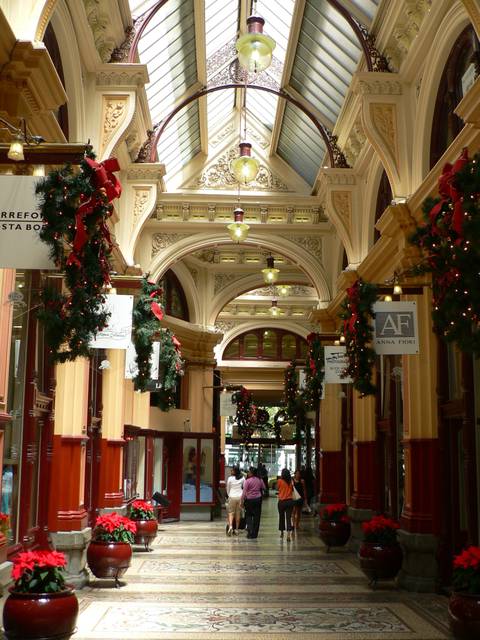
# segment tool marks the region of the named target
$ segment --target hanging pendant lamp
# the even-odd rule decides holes
[[[231,161],[231,170],[238,182],[245,185],[255,180],[259,170],[259,161],[251,156],[251,151],[252,145],[247,142],[241,142],[239,145],[239,156]]]
[[[275,41],[270,37],[264,34],[263,31],[265,20],[259,16],[252,15],[247,20],[247,33],[238,38],[236,45],[240,65],[250,72],[257,73],[267,68],[271,65],[273,51],[276,45]]]
[[[232,241],[239,243],[242,242],[247,238],[249,229],[250,227],[244,221],[244,211],[238,206],[234,211],[234,222],[229,224],[227,227]]]
[[[280,313],[280,308],[278,307],[278,303],[276,300],[272,300],[272,303],[270,308],[269,309],[270,314],[274,317],[278,316]]]
[[[262,270],[265,284],[272,284],[276,282],[278,278],[280,271],[279,269],[275,268],[274,263],[274,259],[273,256],[267,257],[267,267]]]

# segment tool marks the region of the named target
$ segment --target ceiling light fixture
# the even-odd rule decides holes
[[[234,242],[238,243],[242,242],[247,238],[249,229],[249,225],[244,222],[244,212],[242,208],[238,206],[234,211],[234,222],[229,224],[227,227],[231,238]]]
[[[280,313],[280,309],[278,306],[278,301],[276,300],[272,300],[271,306],[269,309],[270,314],[274,317],[278,316]]]
[[[279,269],[275,268],[273,255],[272,256],[267,257],[267,267],[262,270],[265,284],[272,284],[276,282],[278,278],[278,274],[281,273]]]
[[[23,161],[25,159],[24,154],[24,145],[38,145],[45,140],[40,136],[33,136],[28,133],[25,120],[21,118],[21,127],[17,127],[0,116],[0,124],[4,125],[1,129],[8,131],[13,137],[7,154],[7,158],[15,162]]]
[[[280,285],[278,289],[280,295],[282,296],[286,296],[289,294],[291,287],[290,285],[287,285],[283,284],[285,285]]]
[[[238,182],[246,185],[250,182],[254,181],[258,174],[259,168],[260,168],[259,161],[251,156],[251,151],[252,145],[248,142],[241,142],[239,145],[239,156],[231,161],[231,170]]]
[[[252,14],[247,20],[247,33],[239,37],[236,44],[239,62],[241,66],[251,72],[257,73],[262,71],[269,67],[272,61],[272,54],[276,44],[272,38],[263,33],[265,21],[262,17],[255,15],[256,9],[256,2],[254,2],[252,8]]]

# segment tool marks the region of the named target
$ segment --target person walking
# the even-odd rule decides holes
[[[280,535],[283,539],[285,527],[287,531],[287,541],[291,541],[292,521],[292,513],[295,503],[292,497],[293,491],[293,484],[290,472],[286,467],[281,471],[281,476],[277,483],[278,493],[278,501],[279,523]]]
[[[246,526],[248,531],[247,538],[252,539],[256,539],[258,535],[261,514],[262,500],[262,496],[264,484],[262,480],[258,477],[258,473],[256,468],[250,467],[247,474],[247,478],[244,482],[242,496],[242,501],[245,508]]]
[[[294,501],[294,505],[292,519],[293,529],[298,530],[299,529],[302,510],[305,504],[306,498],[306,489],[305,482],[301,476],[301,472],[297,470],[294,475],[293,482],[296,490],[300,497],[300,498]]]
[[[238,466],[233,466],[231,470],[231,474],[227,480],[226,489],[227,499],[227,508],[228,526],[227,535],[231,536],[233,534],[238,535],[239,531],[241,514],[241,504],[243,487],[245,480],[243,475]],[[232,527],[235,521],[235,529]]]

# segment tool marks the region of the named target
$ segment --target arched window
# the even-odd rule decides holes
[[[393,195],[388,177],[384,169],[381,177],[378,191],[377,196],[376,208],[375,215],[375,224],[379,219],[382,215],[385,210],[391,203]],[[374,227],[374,243],[378,240],[380,236],[380,232]]]
[[[290,332],[278,329],[269,328],[250,331],[245,333],[232,340],[225,349],[223,355],[223,360],[262,360],[289,361],[293,359],[305,359],[307,348],[306,341],[299,336]]]
[[[43,42],[51,58],[62,84],[65,89],[65,84],[63,68],[60,52],[56,36],[51,23],[49,23],[45,31]],[[67,141],[69,139],[68,112],[67,103],[64,103],[55,114],[61,129]]]
[[[168,270],[159,283],[163,290],[163,301],[166,314],[189,322],[189,316],[188,307],[183,289],[176,275],[170,270]]]
[[[438,90],[433,120],[430,153],[430,169],[434,166],[464,126],[464,122],[454,112],[455,108],[466,93],[480,71],[480,64],[479,43],[473,28],[470,24],[460,35],[454,45],[448,57],[447,63],[443,72]]]

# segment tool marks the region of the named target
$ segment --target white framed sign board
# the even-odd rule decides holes
[[[352,379],[349,377],[342,377],[342,375],[348,366],[348,361],[345,346],[325,346],[324,350],[325,366],[325,378],[324,380],[326,384],[342,384],[351,383]]]
[[[419,354],[419,348],[417,315],[416,301],[408,301],[406,302],[376,302],[373,306],[373,311],[375,315],[373,322],[374,333],[373,338],[373,347],[376,353],[380,355],[395,354]]]
[[[131,341],[133,301],[133,295],[120,295],[110,294],[105,296],[105,301],[104,308],[110,315],[107,325],[96,337],[90,344],[90,348],[105,349],[127,349]]]

